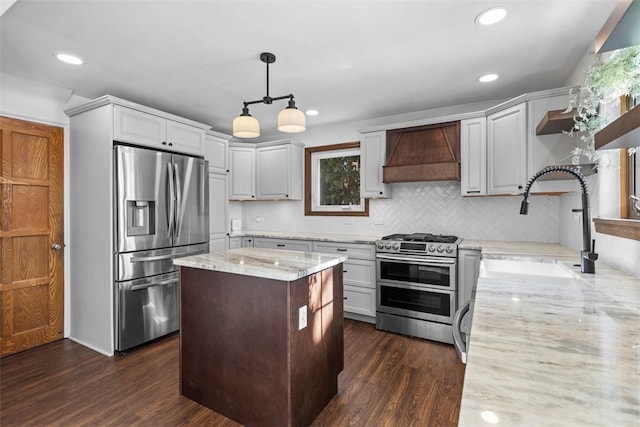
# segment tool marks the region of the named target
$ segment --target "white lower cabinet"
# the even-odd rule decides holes
[[[242,245],[242,238],[240,237],[233,237],[229,238],[229,249],[236,249],[241,247]]]
[[[334,253],[340,253],[348,256],[348,260],[343,263],[344,307],[345,317],[375,324],[376,306],[376,272],[375,249],[373,244],[346,243],[317,241],[313,243],[313,252]]]

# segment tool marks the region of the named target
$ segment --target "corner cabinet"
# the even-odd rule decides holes
[[[188,124],[165,118],[127,107],[116,105],[114,109],[114,140],[190,154],[203,155],[204,151],[205,129]]]
[[[271,200],[302,200],[302,179],[303,151],[301,146],[289,143],[275,145],[265,146],[260,146],[256,148],[256,178],[257,198]]]
[[[527,130],[526,103],[522,103],[512,107],[496,112],[487,116],[487,194],[491,195],[504,194],[517,194],[523,189],[527,179]]]
[[[386,131],[381,131],[377,132],[367,133],[361,135],[360,144],[361,168],[361,197],[368,198],[390,198],[392,194],[391,185],[383,183],[383,166],[386,160]]]
[[[230,200],[302,200],[303,166],[303,145],[297,142],[289,140],[252,144],[246,144],[230,143],[229,148]]]
[[[478,118],[461,120],[461,192],[462,196],[483,196],[487,194],[487,136],[486,125],[487,121],[486,117],[480,117]]]

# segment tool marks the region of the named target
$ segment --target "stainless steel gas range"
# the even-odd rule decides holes
[[[377,277],[376,281],[377,291],[376,325],[377,329],[453,344],[452,328],[453,318],[456,310],[457,274],[457,249],[461,239],[455,236],[436,235],[424,233],[396,234],[384,237],[376,243]]]

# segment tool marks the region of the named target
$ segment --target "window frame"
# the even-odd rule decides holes
[[[334,210],[318,209],[317,204],[313,202],[313,197],[314,193],[313,189],[315,181],[314,178],[315,167],[314,154],[319,153],[324,153],[335,152],[338,158],[342,152],[349,150],[360,150],[360,141],[310,147],[305,147],[304,180],[304,202],[305,216],[369,216],[369,199],[361,197],[363,208],[360,210],[347,210],[341,208]]]

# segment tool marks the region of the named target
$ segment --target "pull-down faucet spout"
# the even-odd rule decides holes
[[[545,175],[556,172],[563,172],[568,173],[575,177],[579,182],[582,192],[582,209],[573,209],[573,212],[582,212],[582,226],[583,248],[581,252],[581,272],[586,273],[595,273],[595,262],[598,258],[598,254],[595,251],[595,240],[591,240],[591,229],[589,207],[589,197],[587,185],[583,175],[570,167],[564,166],[549,166],[539,171],[530,178],[525,188],[523,195],[524,198],[521,204],[520,214],[527,215],[529,203],[529,192],[531,187],[536,180]]]

